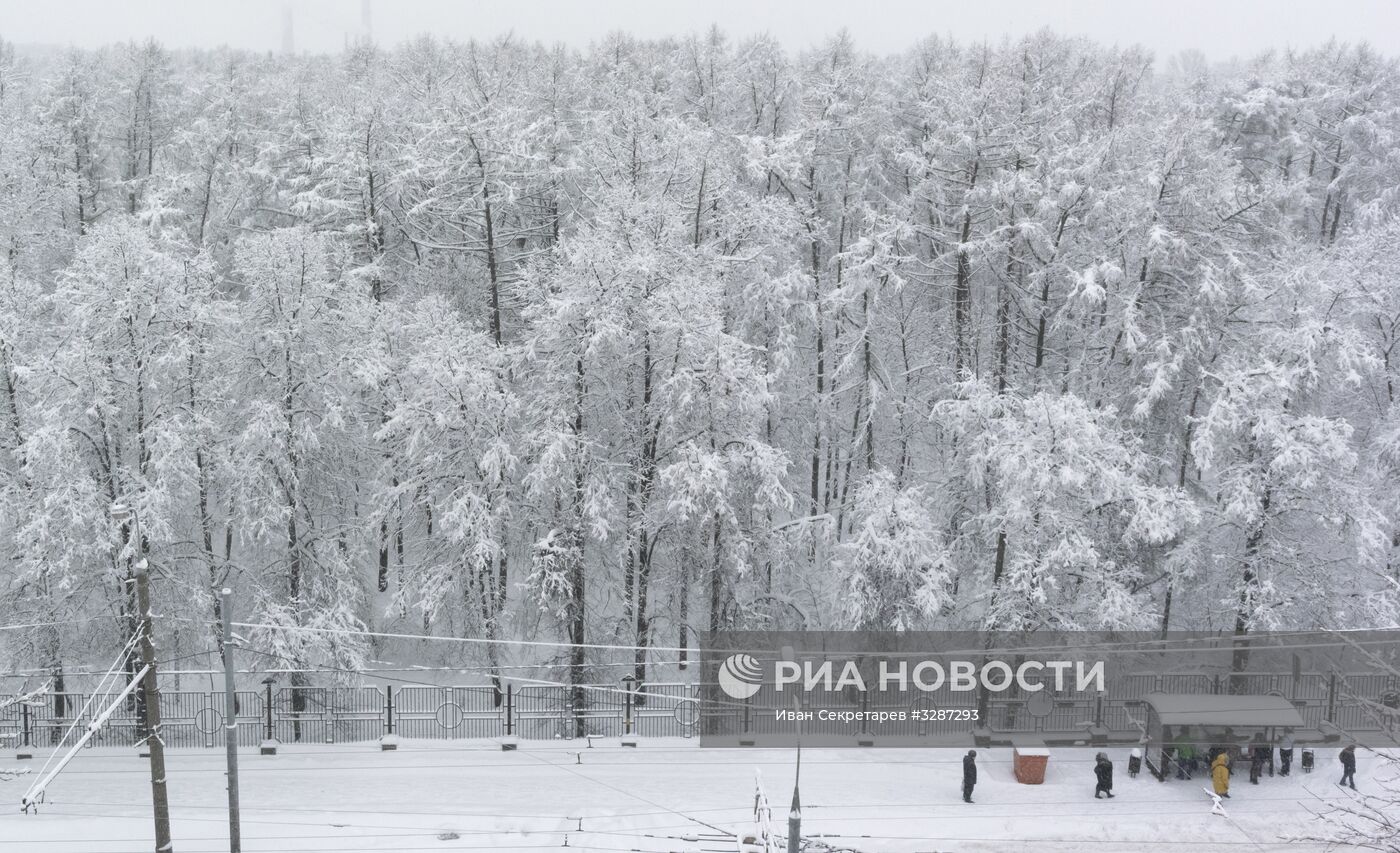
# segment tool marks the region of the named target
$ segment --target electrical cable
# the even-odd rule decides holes
[[[92,617],[90,618],[75,620],[62,620],[9,625],[0,625],[0,631],[11,631],[22,630],[41,627],[53,627],[86,624],[97,621],[98,617]]]
[[[93,691],[65,731],[63,736],[53,751],[48,755],[37,776],[42,779],[53,760],[66,743],[69,737],[76,729],[78,722],[85,717],[94,702],[108,680],[121,670],[134,650],[141,636],[141,631],[139,627],[128,640],[98,685],[98,689]]]
[[[495,639],[463,637],[448,637],[342,628],[328,628],[245,622],[233,622],[234,626],[250,629],[410,640],[470,644],[622,651],[688,652],[694,649],[676,647]],[[1162,644],[1175,642],[1188,643],[1218,643],[1239,641],[1241,637],[1221,635],[1177,640],[1148,640],[1072,645],[1008,647],[902,652],[880,652],[882,657],[974,655],[1010,655],[1040,652],[1064,652],[1076,649],[1088,649],[1097,654],[1157,654],[1179,651],[1200,651],[1199,647],[1170,647]],[[1291,650],[1351,647],[1356,641],[1339,640],[1334,642],[1285,645],[1251,646],[1251,651]],[[1273,632],[1263,637],[1315,636],[1322,631]],[[873,651],[865,649],[845,652],[837,650],[821,650],[825,655],[870,655]],[[1378,633],[1375,629],[1348,629],[1328,632],[1339,635],[1347,633]],[[710,649],[708,653],[751,652],[755,649]],[[1372,640],[1369,644],[1393,644],[1400,641],[1398,634],[1395,638]],[[1213,651],[1235,651],[1232,646]],[[765,650],[776,654],[780,650]]]

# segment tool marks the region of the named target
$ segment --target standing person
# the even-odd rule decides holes
[[[1217,736],[1213,737],[1214,744],[1209,749],[1206,760],[1209,767],[1213,768],[1215,760],[1221,753],[1231,755],[1231,748],[1228,744],[1228,739],[1231,735],[1227,728],[1225,736]]]
[[[1250,782],[1257,785],[1262,775],[1265,764],[1270,761],[1272,754],[1272,748],[1265,744],[1263,734],[1258,734],[1254,739],[1250,753]]]
[[[1095,790],[1095,798],[1100,799],[1102,794],[1107,794],[1107,798],[1113,798],[1112,785],[1113,765],[1104,752],[1099,752],[1096,757],[1095,774],[1097,782]]]
[[[1281,764],[1280,776],[1287,777],[1290,773],[1294,747],[1294,742],[1292,734],[1292,728],[1284,729],[1284,733],[1280,742],[1279,750],[1280,766]]]
[[[1192,778],[1197,768],[1197,759],[1194,745],[1187,743],[1182,743],[1177,749],[1177,779],[1186,780]]]
[[[977,770],[975,762],[976,750],[969,750],[963,760],[963,802],[972,803],[971,796],[977,780]]]
[[[1214,792],[1222,798],[1229,798],[1229,783],[1230,779],[1229,758],[1228,752],[1220,752],[1213,760],[1211,766],[1211,773]]]
[[[1356,790],[1354,779],[1354,775],[1356,770],[1355,745],[1349,745],[1341,751],[1339,756],[1343,770],[1343,775],[1339,785],[1346,786],[1350,786],[1352,790]]]
[[[1191,779],[1197,771],[1199,756],[1190,727],[1183,727],[1178,737],[1177,744],[1178,779]]]
[[[1232,776],[1233,774],[1233,767],[1237,765],[1241,758],[1243,751],[1237,741],[1236,736],[1232,728],[1226,727],[1224,736],[1225,748],[1229,756],[1229,769]]]

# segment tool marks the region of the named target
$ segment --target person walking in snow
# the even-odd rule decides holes
[[[1095,790],[1095,798],[1100,799],[1102,794],[1107,794],[1107,798],[1113,798],[1112,787],[1113,765],[1105,753],[1099,752],[1096,757],[1095,772],[1097,783]]]
[[[1354,779],[1354,775],[1356,770],[1355,745],[1349,745],[1341,751],[1339,756],[1343,770],[1343,775],[1339,785],[1352,787],[1352,790],[1356,790]]]
[[[1214,792],[1220,797],[1229,798],[1229,784],[1230,780],[1229,757],[1228,752],[1220,752],[1213,760],[1211,766],[1211,773]]]
[[[969,750],[963,760],[963,801],[972,804],[971,796],[977,780],[977,770],[975,762],[976,750]]]
[[[1292,733],[1292,729],[1285,729],[1279,746],[1280,770],[1280,776],[1286,777],[1290,775],[1290,770],[1293,756],[1294,744]]]

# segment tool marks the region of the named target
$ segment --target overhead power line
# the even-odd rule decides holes
[[[7,625],[0,625],[0,631],[13,631],[44,627],[52,627],[85,624],[97,621],[96,617],[92,618],[71,620],[63,620]]]
[[[1098,656],[1117,654],[1155,654],[1185,651],[1202,651],[1201,643],[1230,644],[1264,638],[1319,636],[1323,631],[1277,632],[1268,635],[1214,636],[1176,640],[1150,640],[1059,645],[1036,645],[959,649],[942,649],[902,652],[877,652],[882,657],[929,655],[944,657],[954,655],[984,656],[993,654],[1006,655],[1087,650]],[[344,636],[353,636],[462,644],[617,651],[696,652],[700,649],[668,646],[501,639],[470,637],[452,637],[346,628],[332,628],[265,623],[235,622],[233,626],[247,629]],[[1340,638],[1336,641],[1250,646],[1251,651],[1297,650],[1352,647],[1360,641]],[[875,655],[878,650],[864,649],[851,650],[821,649],[822,653],[829,655]],[[1395,636],[1370,641],[1362,644],[1389,645],[1400,643],[1400,632],[1392,632]],[[780,650],[740,649],[705,649],[711,653],[750,652],[758,651],[778,654]],[[1360,629],[1346,632],[1336,631],[1326,633],[1377,633]],[[1233,645],[1207,651],[1235,651]],[[1173,646],[1169,643],[1189,643],[1194,645]]]

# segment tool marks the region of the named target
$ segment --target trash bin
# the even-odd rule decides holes
[[[1141,770],[1142,764],[1142,750],[1135,748],[1131,750],[1128,762],[1128,771],[1130,778],[1135,778]]]
[[[1310,749],[1304,749],[1301,753],[1301,760],[1300,765],[1303,772],[1308,773],[1312,772],[1314,765],[1314,752]]]
[[[1023,784],[1043,784],[1049,756],[1049,750],[1042,746],[1016,746],[1013,751],[1013,769],[1017,781]]]

